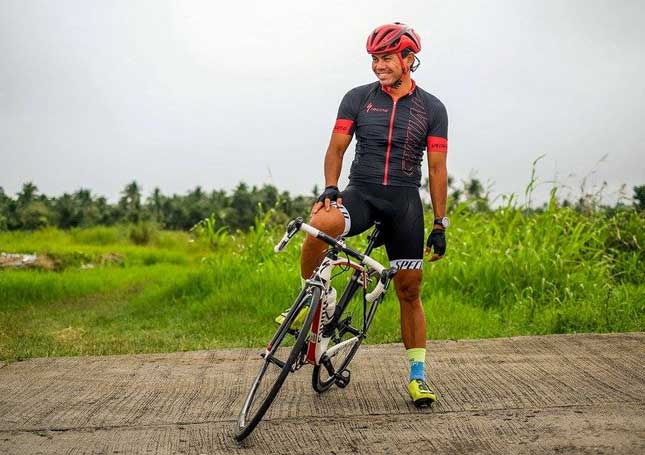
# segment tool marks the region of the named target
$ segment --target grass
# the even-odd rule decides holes
[[[126,227],[0,233],[0,252],[47,253],[59,261],[57,271],[0,270],[0,359],[9,360],[46,356],[123,354],[264,345],[275,329],[273,318],[290,304],[300,284],[298,274],[300,234],[282,255],[273,254],[272,245],[282,234],[282,228],[268,229],[265,217],[247,234],[219,233],[217,238],[192,241],[186,232],[155,232],[147,245],[134,245]],[[489,213],[473,213],[463,204],[452,215],[453,226],[448,233],[448,254],[445,260],[425,265],[422,298],[426,310],[428,337],[434,339],[452,339],[577,332],[642,331],[645,327],[645,259],[642,246],[645,242],[645,217],[630,209],[609,216],[601,213],[583,214],[551,204],[544,212],[528,214],[510,205]],[[394,293],[390,292],[378,313],[368,339],[369,343],[395,342],[400,340],[399,309]],[[84,271],[79,267],[110,253],[122,256],[121,262]],[[349,244],[359,249],[366,244],[365,236],[349,240]],[[382,248],[375,253],[378,260],[386,261]]]

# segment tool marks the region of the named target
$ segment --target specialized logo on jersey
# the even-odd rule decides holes
[[[368,112],[369,114],[370,111],[387,113],[388,111],[388,109],[376,107],[370,102],[366,107],[366,112]]]
[[[429,136],[427,139],[427,147],[429,152],[436,152],[447,153],[447,147],[448,143],[446,138],[439,137],[435,136]]]
[[[420,152],[423,148],[423,141],[427,134],[428,114],[425,105],[418,96],[411,96],[411,102],[410,113],[403,150],[401,169],[406,175],[411,176],[416,172],[420,172],[420,168],[423,157],[422,153]]]

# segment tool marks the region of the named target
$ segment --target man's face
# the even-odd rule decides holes
[[[399,59],[396,54],[383,54],[379,55],[372,55],[372,69],[375,74],[383,86],[390,86],[392,85],[401,78],[403,72],[400,63]]]

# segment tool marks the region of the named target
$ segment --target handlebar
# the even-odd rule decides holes
[[[358,252],[346,246],[341,242],[310,225],[304,222],[302,218],[299,217],[289,222],[286,233],[280,241],[273,249],[277,253],[283,250],[291,239],[299,230],[303,230],[310,235],[329,244],[331,246],[359,260],[363,264],[376,271],[380,276],[379,280],[374,290],[366,295],[366,300],[371,303],[378,298],[387,288],[390,281],[396,272],[393,268],[387,269],[378,262],[369,256]]]
[[[366,300],[371,303],[375,300],[382,294],[386,291],[390,281],[396,273],[398,269],[392,268],[382,270],[379,280],[374,290],[365,296]]]
[[[302,218],[298,217],[290,221],[287,227],[287,231],[281,240],[274,248],[274,252],[278,253],[282,251],[286,246],[290,240],[298,231],[304,223]]]

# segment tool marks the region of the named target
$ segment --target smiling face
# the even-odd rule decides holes
[[[392,86],[403,76],[403,70],[401,66],[401,61],[396,54],[392,53],[393,54],[383,54],[379,55],[375,54],[372,55],[372,69],[375,74],[383,86]],[[413,59],[412,54],[410,54],[403,60],[409,67],[410,63],[408,60]]]

